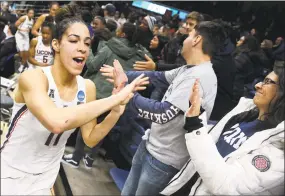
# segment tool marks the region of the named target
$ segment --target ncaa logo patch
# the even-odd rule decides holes
[[[85,93],[81,90],[80,90],[77,95],[77,99],[80,101],[83,101],[85,98]]]
[[[265,156],[263,155],[259,155],[255,156],[252,160],[252,165],[257,169],[262,172],[264,172],[268,170],[270,168],[271,164],[270,160]]]

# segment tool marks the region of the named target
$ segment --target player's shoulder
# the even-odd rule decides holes
[[[84,79],[86,91],[87,97],[87,102],[91,101],[96,99],[96,86],[94,82],[89,79]]]
[[[19,80],[19,84],[22,85],[34,85],[32,86],[39,84],[48,84],[48,80],[46,76],[41,68],[37,68],[35,69],[27,70],[20,74]]]

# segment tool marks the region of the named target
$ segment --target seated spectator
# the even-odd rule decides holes
[[[285,73],[283,68],[276,69],[267,76],[264,81],[257,84],[255,86],[257,92],[253,99],[248,99],[242,98],[237,106],[210,130],[205,119],[205,114],[200,115],[200,97],[198,88],[195,88],[193,95],[190,99],[191,105],[186,114],[186,118],[184,127],[187,149],[191,159],[184,165],[182,170],[173,177],[168,185],[161,193],[163,195],[226,195],[284,195],[284,122],[285,118],[284,113],[284,81],[284,77]]]
[[[53,29],[53,25],[52,23],[44,22],[41,28],[41,36],[32,39],[30,44],[29,53],[28,64],[30,69],[32,69],[36,66],[44,67],[52,65],[54,57],[54,55],[51,44],[52,38]]]
[[[8,26],[7,35],[7,37],[1,42],[0,47],[0,75],[3,77],[9,78],[10,76],[14,74],[15,70],[14,62],[14,58],[13,58],[7,62],[9,56],[14,54],[17,53],[16,42],[15,37],[14,37],[17,31],[17,27],[13,24],[12,24]]]
[[[236,73],[234,85],[234,100],[237,101],[244,95],[244,85],[247,84],[251,83],[257,78],[261,76],[262,76],[263,68],[267,67],[269,61],[263,52],[260,48],[260,45],[258,41],[254,36],[250,35],[246,37],[243,43],[240,47],[237,48],[238,52],[234,54],[234,59],[236,67]]]

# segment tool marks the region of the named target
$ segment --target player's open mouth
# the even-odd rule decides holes
[[[83,63],[84,59],[83,57],[77,57],[73,58],[73,59],[76,63],[81,64]]]

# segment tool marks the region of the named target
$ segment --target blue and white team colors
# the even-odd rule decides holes
[[[1,195],[15,195],[19,194],[23,195],[36,194],[41,195],[46,192],[41,192],[41,190],[49,190],[53,186],[59,171],[60,165],[60,161],[64,153],[66,143],[68,138],[75,129],[69,130],[59,134],[55,134],[46,129],[34,115],[32,114],[24,103],[18,103],[14,102],[12,118],[6,140],[1,148]],[[81,76],[77,76],[78,92],[72,102],[66,102],[61,99],[54,80],[51,73],[51,66],[42,69],[48,79],[49,85],[48,94],[51,100],[55,103],[58,108],[68,107],[78,105],[86,102],[86,98],[85,81]]]

